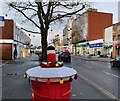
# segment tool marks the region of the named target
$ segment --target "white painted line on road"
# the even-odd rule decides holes
[[[89,68],[94,68],[88,65],[83,64],[81,65],[85,66]]]
[[[109,92],[98,85],[85,77],[84,76],[79,74],[81,78],[82,79],[94,87],[101,92],[109,97],[109,98],[114,99],[120,101],[120,99],[115,96]]]
[[[113,76],[117,78],[120,78],[120,77],[114,74],[106,72],[107,71],[102,71],[105,73],[109,75]]]
[[[91,63],[98,65],[99,65],[99,63],[91,61]]]
[[[91,61],[91,63],[92,63],[101,67],[102,67],[99,63]],[[109,64],[106,66],[104,67],[110,69],[112,67],[108,66],[109,65],[110,65],[110,63],[106,63]]]
[[[91,63],[96,63],[92,61],[91,61]]]
[[[72,94],[73,97],[78,96],[76,94]]]

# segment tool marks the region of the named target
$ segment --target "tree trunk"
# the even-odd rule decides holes
[[[45,28],[41,30],[42,35],[41,33],[41,39],[42,51],[42,61],[47,61],[47,39],[48,29]]]
[[[76,43],[74,44],[75,48],[75,57],[77,55],[76,48]]]

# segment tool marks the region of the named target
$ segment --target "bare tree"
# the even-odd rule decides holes
[[[60,1],[58,0],[55,1],[51,0],[46,0],[46,2],[45,2],[42,0],[37,0],[34,2],[29,2],[31,1],[25,2],[9,2],[8,5],[23,15],[26,19],[34,24],[34,26],[38,28],[39,30],[39,32],[35,32],[31,30],[27,30],[23,28],[22,29],[26,31],[34,33],[38,33],[41,34],[41,38],[42,52],[42,60],[45,61],[47,60],[47,42],[48,30],[50,26],[51,23],[57,21],[58,21],[63,18],[66,17],[70,17],[70,16],[75,14],[78,13],[84,9],[86,4],[81,2],[82,1],[75,1],[75,2],[72,0],[64,0],[66,1],[62,0]],[[29,15],[28,12],[31,12],[32,14],[33,15]],[[38,20],[35,19],[36,15]]]

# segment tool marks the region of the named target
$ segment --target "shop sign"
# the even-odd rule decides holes
[[[102,47],[103,45],[103,43],[98,43],[94,44],[90,44],[89,47],[91,48],[98,47]]]
[[[2,16],[0,16],[0,27],[3,27],[4,25],[4,17]]]
[[[106,42],[105,41],[104,46],[108,46],[113,45],[113,42]]]
[[[0,38],[0,43],[13,43],[13,40],[1,39]]]

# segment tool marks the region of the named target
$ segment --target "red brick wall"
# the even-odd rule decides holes
[[[89,41],[93,40],[102,39],[104,38],[104,28],[105,28],[112,25],[112,16],[113,18],[112,14],[108,13],[94,12],[88,12],[88,39]]]
[[[0,27],[0,39],[2,39],[2,27]]]
[[[2,59],[3,60],[11,60],[12,58],[12,44],[0,44],[0,49],[2,49],[2,57],[1,55]]]
[[[13,20],[5,19],[4,26],[2,29],[2,39],[13,39],[14,29],[14,24]]]

